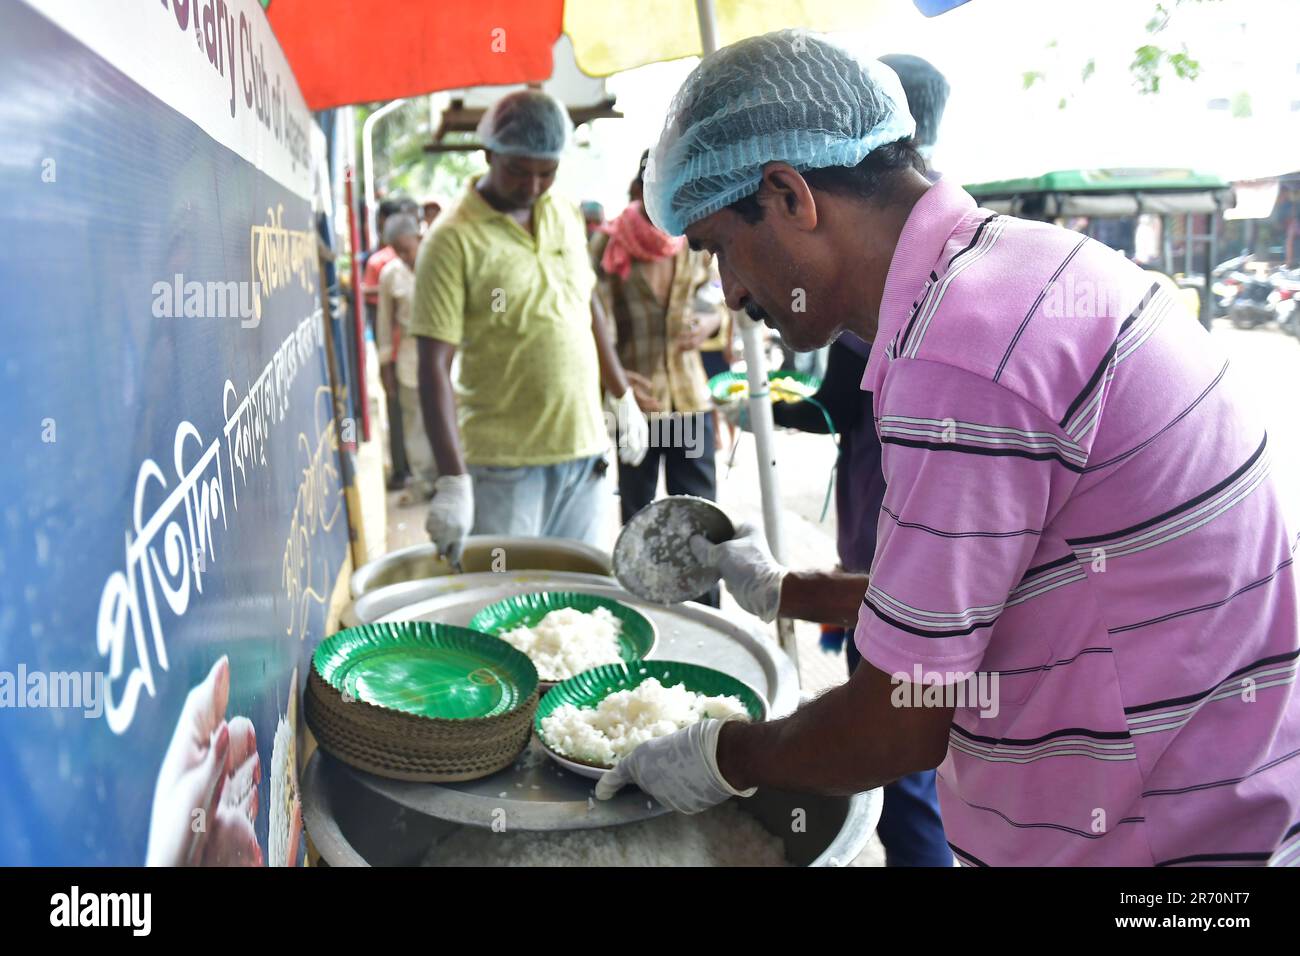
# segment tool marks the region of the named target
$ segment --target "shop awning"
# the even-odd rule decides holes
[[[1115,169],[1083,170],[1057,170],[1037,177],[971,184],[964,187],[983,207],[1017,216],[1032,204],[1035,214],[1052,218],[1078,216],[1105,218],[1133,216],[1143,213],[1166,214],[1195,214],[1214,213],[1229,203],[1230,185],[1219,177],[1186,169]]]

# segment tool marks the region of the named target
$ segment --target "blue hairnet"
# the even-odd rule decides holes
[[[892,69],[898,76],[906,98],[906,104],[916,123],[916,130],[913,139],[919,150],[925,154],[937,141],[939,127],[950,91],[950,87],[944,75],[928,61],[918,56],[905,54],[890,54],[879,58],[881,62]]]
[[[572,130],[572,122],[564,105],[550,94],[537,90],[524,90],[504,96],[485,112],[477,127],[477,135],[486,149],[496,153],[547,159],[559,159],[567,146]]]
[[[705,57],[675,94],[662,132],[645,172],[645,206],[655,224],[671,235],[681,235],[687,226],[758,190],[764,165],[782,160],[800,171],[831,166],[855,166],[875,148],[911,136],[915,128],[897,74],[876,60],[862,60],[814,33],[785,30],[743,40]]]

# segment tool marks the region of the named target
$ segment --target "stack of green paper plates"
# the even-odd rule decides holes
[[[429,718],[454,720],[493,717],[512,710],[526,700],[537,686],[537,673],[528,658],[505,642],[471,629],[424,622],[404,622],[367,625],[345,630],[321,642],[313,657],[313,665],[323,679],[342,694],[377,706]]]
[[[607,609],[621,624],[618,639],[620,655],[625,663],[634,663],[649,656],[657,642],[657,631],[652,621],[642,613],[615,600],[576,592],[542,592],[517,595],[489,605],[478,612],[469,623],[470,629],[497,636],[518,627],[535,627],[550,611],[568,607],[588,614],[599,607]],[[541,679],[543,690],[558,682]]]
[[[382,775],[412,780],[463,780],[485,775],[510,763],[526,745],[539,692],[536,670],[527,657],[497,638],[463,628],[425,622],[372,624],[345,630],[321,642],[314,655],[304,713],[322,748],[350,763]]]
[[[690,691],[709,696],[728,695],[738,697],[754,721],[766,720],[767,704],[760,694],[747,684],[725,673],[704,666],[675,661],[647,660],[633,665],[607,665],[589,670],[559,684],[543,698],[537,709],[533,723],[538,739],[551,757],[566,768],[589,777],[597,777],[610,767],[558,754],[548,743],[542,729],[542,721],[562,705],[571,704],[580,709],[594,708],[609,695],[619,691],[632,689],[648,678],[655,678],[666,687],[682,684]]]

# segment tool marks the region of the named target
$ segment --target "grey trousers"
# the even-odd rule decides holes
[[[611,493],[605,474],[604,456],[591,456],[550,465],[515,467],[491,467],[470,465],[468,469],[473,482],[475,512],[473,534],[568,538],[599,546],[605,508]]]

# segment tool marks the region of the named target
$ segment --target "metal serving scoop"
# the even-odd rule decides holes
[[[716,544],[735,537],[735,528],[727,515],[711,501],[691,496],[670,496],[653,502],[635,514],[625,525],[616,542],[612,557],[613,570],[618,581],[627,591],[644,600],[666,605],[675,604],[700,597],[718,582],[720,575],[716,569],[702,566],[696,559],[689,546],[689,539],[698,533]]]

